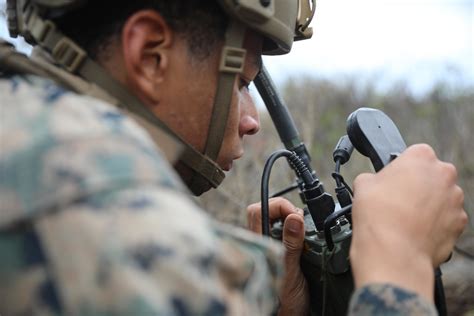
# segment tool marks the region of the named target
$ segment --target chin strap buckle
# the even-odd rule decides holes
[[[58,64],[65,68],[69,73],[76,73],[79,68],[87,57],[87,52],[80,47],[70,39],[57,30],[55,24],[49,20],[43,19],[38,13],[36,7],[28,3],[25,9],[25,15],[24,20],[26,33],[25,37],[31,44],[31,39],[40,46],[45,48],[51,52],[52,56]]]
[[[246,55],[246,51],[245,49],[228,46],[225,46],[222,51],[222,54],[220,62],[219,71],[226,73],[239,74],[243,72]]]
[[[55,46],[52,51],[52,55],[54,59],[68,71],[72,73],[75,73],[87,56],[87,53],[70,39],[66,37],[62,37]]]

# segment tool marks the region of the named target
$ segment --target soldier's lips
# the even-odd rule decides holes
[[[225,165],[221,168],[225,171],[229,171],[231,170],[233,165],[233,161],[239,159],[243,156],[244,153],[243,150],[240,151]]]
[[[232,169],[233,163],[234,162],[231,162],[229,163],[225,166],[223,168],[224,171],[230,171]]]

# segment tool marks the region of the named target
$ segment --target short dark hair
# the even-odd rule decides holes
[[[173,30],[177,32],[187,40],[190,53],[194,56],[203,59],[209,56],[218,43],[224,39],[227,22],[227,16],[215,0],[106,0],[94,1],[90,0],[87,4],[80,8],[72,11],[54,20],[59,29],[66,35],[71,38],[88,52],[91,58],[96,59],[104,48],[110,43],[113,37],[120,34],[127,19],[137,11],[147,9],[153,9],[160,13]]]

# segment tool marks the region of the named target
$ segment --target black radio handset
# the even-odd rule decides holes
[[[398,129],[391,119],[385,114],[379,110],[368,108],[360,108],[354,112],[348,117],[347,124],[347,133],[354,147],[363,155],[369,157],[374,167],[375,171],[379,171],[406,149],[406,145]],[[439,315],[443,316],[447,314],[444,292],[441,276],[441,271],[439,267],[435,271],[435,292],[434,294],[435,302]]]
[[[384,112],[371,108],[360,108],[354,112],[348,117],[347,124],[347,133],[354,147],[363,155],[369,157],[376,171],[378,172],[398,155],[406,149],[406,145],[398,129],[392,120]]]

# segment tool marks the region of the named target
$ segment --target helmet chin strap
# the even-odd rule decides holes
[[[193,165],[187,164],[190,160],[185,150],[182,161],[194,171],[188,184],[191,190],[194,194],[199,195],[211,188],[210,185],[215,188],[221,183],[225,176],[222,170],[216,163],[223,141],[230,111],[234,86],[237,75],[242,73],[245,64],[246,50],[242,48],[245,35],[245,26],[240,22],[233,20],[230,23],[226,32],[224,46],[222,50],[219,68],[219,76],[217,88],[204,152],[205,159],[198,166],[193,161]],[[211,181],[206,174],[212,175]],[[212,166],[208,163],[212,161]]]
[[[25,17],[18,26],[20,33],[30,42],[34,42],[48,51],[53,59],[67,71],[77,75],[97,85],[106,91],[119,102],[119,106],[140,116],[157,127],[163,130],[183,145],[185,149],[178,160],[192,170],[191,180],[187,183],[190,189],[194,194],[199,195],[213,187],[217,187],[224,179],[225,175],[221,168],[215,163],[224,137],[236,75],[243,71],[246,51],[242,47],[245,28],[240,22],[231,22],[226,34],[225,45],[223,49],[219,68],[220,74],[205,149],[203,154],[187,143],[164,123],[145,105],[123,85],[112,77],[98,64],[89,57],[86,52],[73,41],[60,32],[52,21],[44,19],[39,15],[36,8],[29,3],[24,7]]]

